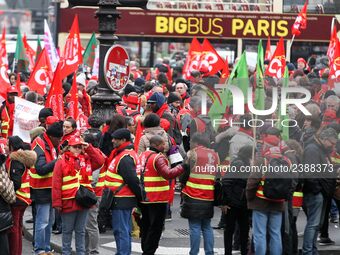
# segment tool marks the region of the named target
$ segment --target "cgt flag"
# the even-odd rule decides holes
[[[187,56],[186,61],[183,68],[183,75],[184,79],[189,79],[191,76],[191,72],[196,70],[197,71],[199,70],[200,62],[202,51],[202,47],[196,37],[194,37],[191,43],[189,51]]]
[[[78,70],[78,64],[82,64],[83,60],[81,43],[80,38],[79,28],[78,15],[75,15],[75,17],[68,37],[64,48],[63,56],[61,62],[62,63],[61,68],[61,77],[62,79],[69,75]]]
[[[35,58],[36,53],[31,47],[28,43],[26,34],[24,34],[23,39],[23,44],[25,48],[26,52],[29,62],[29,67],[28,67],[30,72],[32,72],[35,64],[34,58]]]
[[[55,71],[53,81],[48,95],[46,100],[45,107],[50,108],[53,110],[54,116],[58,118],[59,120],[63,120],[64,118],[64,109],[63,92],[62,83],[61,72],[60,68],[61,64],[59,63]]]
[[[306,29],[307,25],[307,10],[308,0],[306,0],[306,1],[303,7],[297,17],[292,27],[292,33],[294,36],[298,36],[301,34],[301,30],[304,29]]]
[[[285,55],[284,42],[282,36],[279,41],[274,54],[269,64],[265,73],[266,75],[279,79],[283,77],[285,71],[286,63]]]
[[[52,68],[49,57],[47,53],[46,48],[44,48],[39,56],[33,71],[31,74],[27,84],[31,91],[34,91],[41,95],[45,95],[46,93],[46,86],[51,84],[52,79],[53,75]]]
[[[204,76],[209,76],[214,75],[219,71],[225,67],[225,62],[219,55],[214,48],[207,39],[204,39],[202,46],[202,51],[201,55],[200,60],[199,70],[204,70],[203,75]]]
[[[70,99],[68,103],[68,112],[67,116],[72,118],[77,121],[79,117],[78,100],[78,92],[76,80],[76,73],[74,73],[72,85],[71,89],[69,93],[70,95]]]

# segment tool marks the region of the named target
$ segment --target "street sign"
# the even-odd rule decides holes
[[[130,60],[127,52],[122,46],[118,45],[113,45],[107,52],[105,56],[104,63],[104,74],[105,80],[109,87],[115,91],[118,91],[124,88],[127,83],[129,79],[130,70],[129,66]]]

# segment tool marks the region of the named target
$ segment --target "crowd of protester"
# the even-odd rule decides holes
[[[288,107],[288,116],[298,124],[289,128],[289,139],[284,141],[280,127],[271,125],[264,120],[276,119],[276,114],[257,117],[263,118],[265,125],[257,128],[251,127],[248,121],[254,117],[248,113],[241,116],[231,114],[231,109],[227,109],[226,115],[241,124],[234,126],[220,125],[217,129],[208,115],[203,115],[201,107],[202,94],[210,95],[209,86],[218,83],[219,76],[206,77],[200,70],[193,71],[190,80],[183,79],[180,71],[172,70],[166,61],[144,74],[134,65],[128,84],[120,93],[121,100],[112,111],[110,119],[104,120],[92,114],[91,96],[96,93],[97,83],[80,72],[77,76],[79,107],[79,121],[68,117],[68,100],[71,80],[64,80],[65,120],[60,120],[54,116],[52,109],[44,107],[39,114],[40,126],[30,131],[31,143],[27,145],[19,136],[13,136],[14,98],[20,93],[15,86],[16,75],[9,75],[12,85],[7,92],[7,97],[0,109],[1,122],[0,157],[2,183],[7,178],[13,183],[16,200],[14,204],[5,193],[11,189],[0,184],[0,240],[1,254],[18,255],[22,253],[22,238],[23,216],[28,206],[32,206],[34,232],[33,245],[34,254],[54,254],[51,245],[52,225],[56,234],[62,234],[62,251],[64,255],[72,254],[72,235],[74,231],[76,254],[99,254],[100,233],[112,228],[118,254],[131,254],[132,221],[139,223],[142,254],[155,254],[163,231],[166,218],[170,219],[175,187],[181,190],[181,217],[188,219],[190,234],[190,255],[199,254],[201,232],[203,234],[205,254],[214,254],[214,237],[211,220],[214,216],[214,206],[220,206],[222,213],[218,228],[224,228],[225,254],[231,254],[234,249],[240,250],[242,254],[299,254],[296,222],[300,214],[306,214],[307,218],[303,239],[302,254],[317,254],[317,245],[334,245],[328,233],[329,221],[339,223],[340,190],[337,173],[340,157],[340,143],[338,139],[340,130],[340,88],[336,85],[331,90],[327,80],[329,71],[327,61],[311,58],[307,61],[301,58],[296,65],[287,62],[290,76],[288,87],[304,87],[310,91],[312,99],[303,105],[313,114],[307,117],[295,107]],[[292,175],[284,181],[286,199],[271,199],[266,196],[270,183],[265,181],[262,171],[245,174],[199,171],[208,167],[231,166],[238,170],[247,166],[262,166],[267,164],[300,165],[306,169],[320,165],[335,174],[313,178],[303,171]],[[270,108],[272,101],[272,87],[282,87],[283,82],[265,76],[266,108]],[[29,90],[22,79],[22,97],[31,102],[44,105],[44,97]],[[254,82],[254,73],[249,71],[250,89]]]

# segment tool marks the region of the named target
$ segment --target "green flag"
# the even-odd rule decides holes
[[[40,54],[42,50],[41,41],[40,42],[40,37],[38,34],[37,45],[36,54],[35,61],[37,61]]]
[[[246,54],[247,53],[243,52],[242,56],[236,64],[228,80],[227,85],[233,85],[238,87],[242,90],[244,97],[245,103],[247,100],[247,94],[249,85],[248,68],[246,58]],[[232,105],[233,101],[232,93],[228,89],[224,89],[220,94],[221,100],[222,100],[222,104],[217,100],[215,100],[209,111],[209,116],[211,120],[218,119],[222,118],[226,112],[227,106]],[[219,127],[214,127],[217,128]]]
[[[257,62],[256,71],[256,81],[255,96],[255,100],[254,107],[258,110],[264,110],[265,108],[265,94],[263,77],[264,69],[264,53],[262,44],[262,40],[260,40],[258,46]]]
[[[18,28],[17,35],[17,39],[15,55],[14,54],[15,63],[13,63],[17,65],[17,72],[27,72],[28,70],[29,62],[23,42],[21,34],[19,29]]]
[[[286,111],[285,113],[281,112],[280,112],[280,119],[279,128],[280,126],[282,140],[285,141],[289,140],[289,126],[288,128],[289,122],[289,118]],[[289,74],[288,69],[286,66],[283,81],[283,87],[288,87],[289,78]],[[282,121],[284,122],[284,126],[280,124],[283,122]],[[279,108],[280,110],[280,107]]]
[[[95,33],[93,33],[88,43],[85,52],[84,50],[83,59],[83,64],[88,67],[93,68],[93,66],[95,58],[95,50],[98,44],[96,38]]]

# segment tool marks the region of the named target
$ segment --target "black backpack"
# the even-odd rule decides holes
[[[280,202],[284,200],[288,200],[291,195],[292,191],[293,178],[291,170],[291,162],[286,156],[279,154],[270,154],[265,157],[266,162],[265,166],[267,167],[267,171],[264,176],[263,195],[268,199]],[[272,169],[274,171],[268,171]]]

